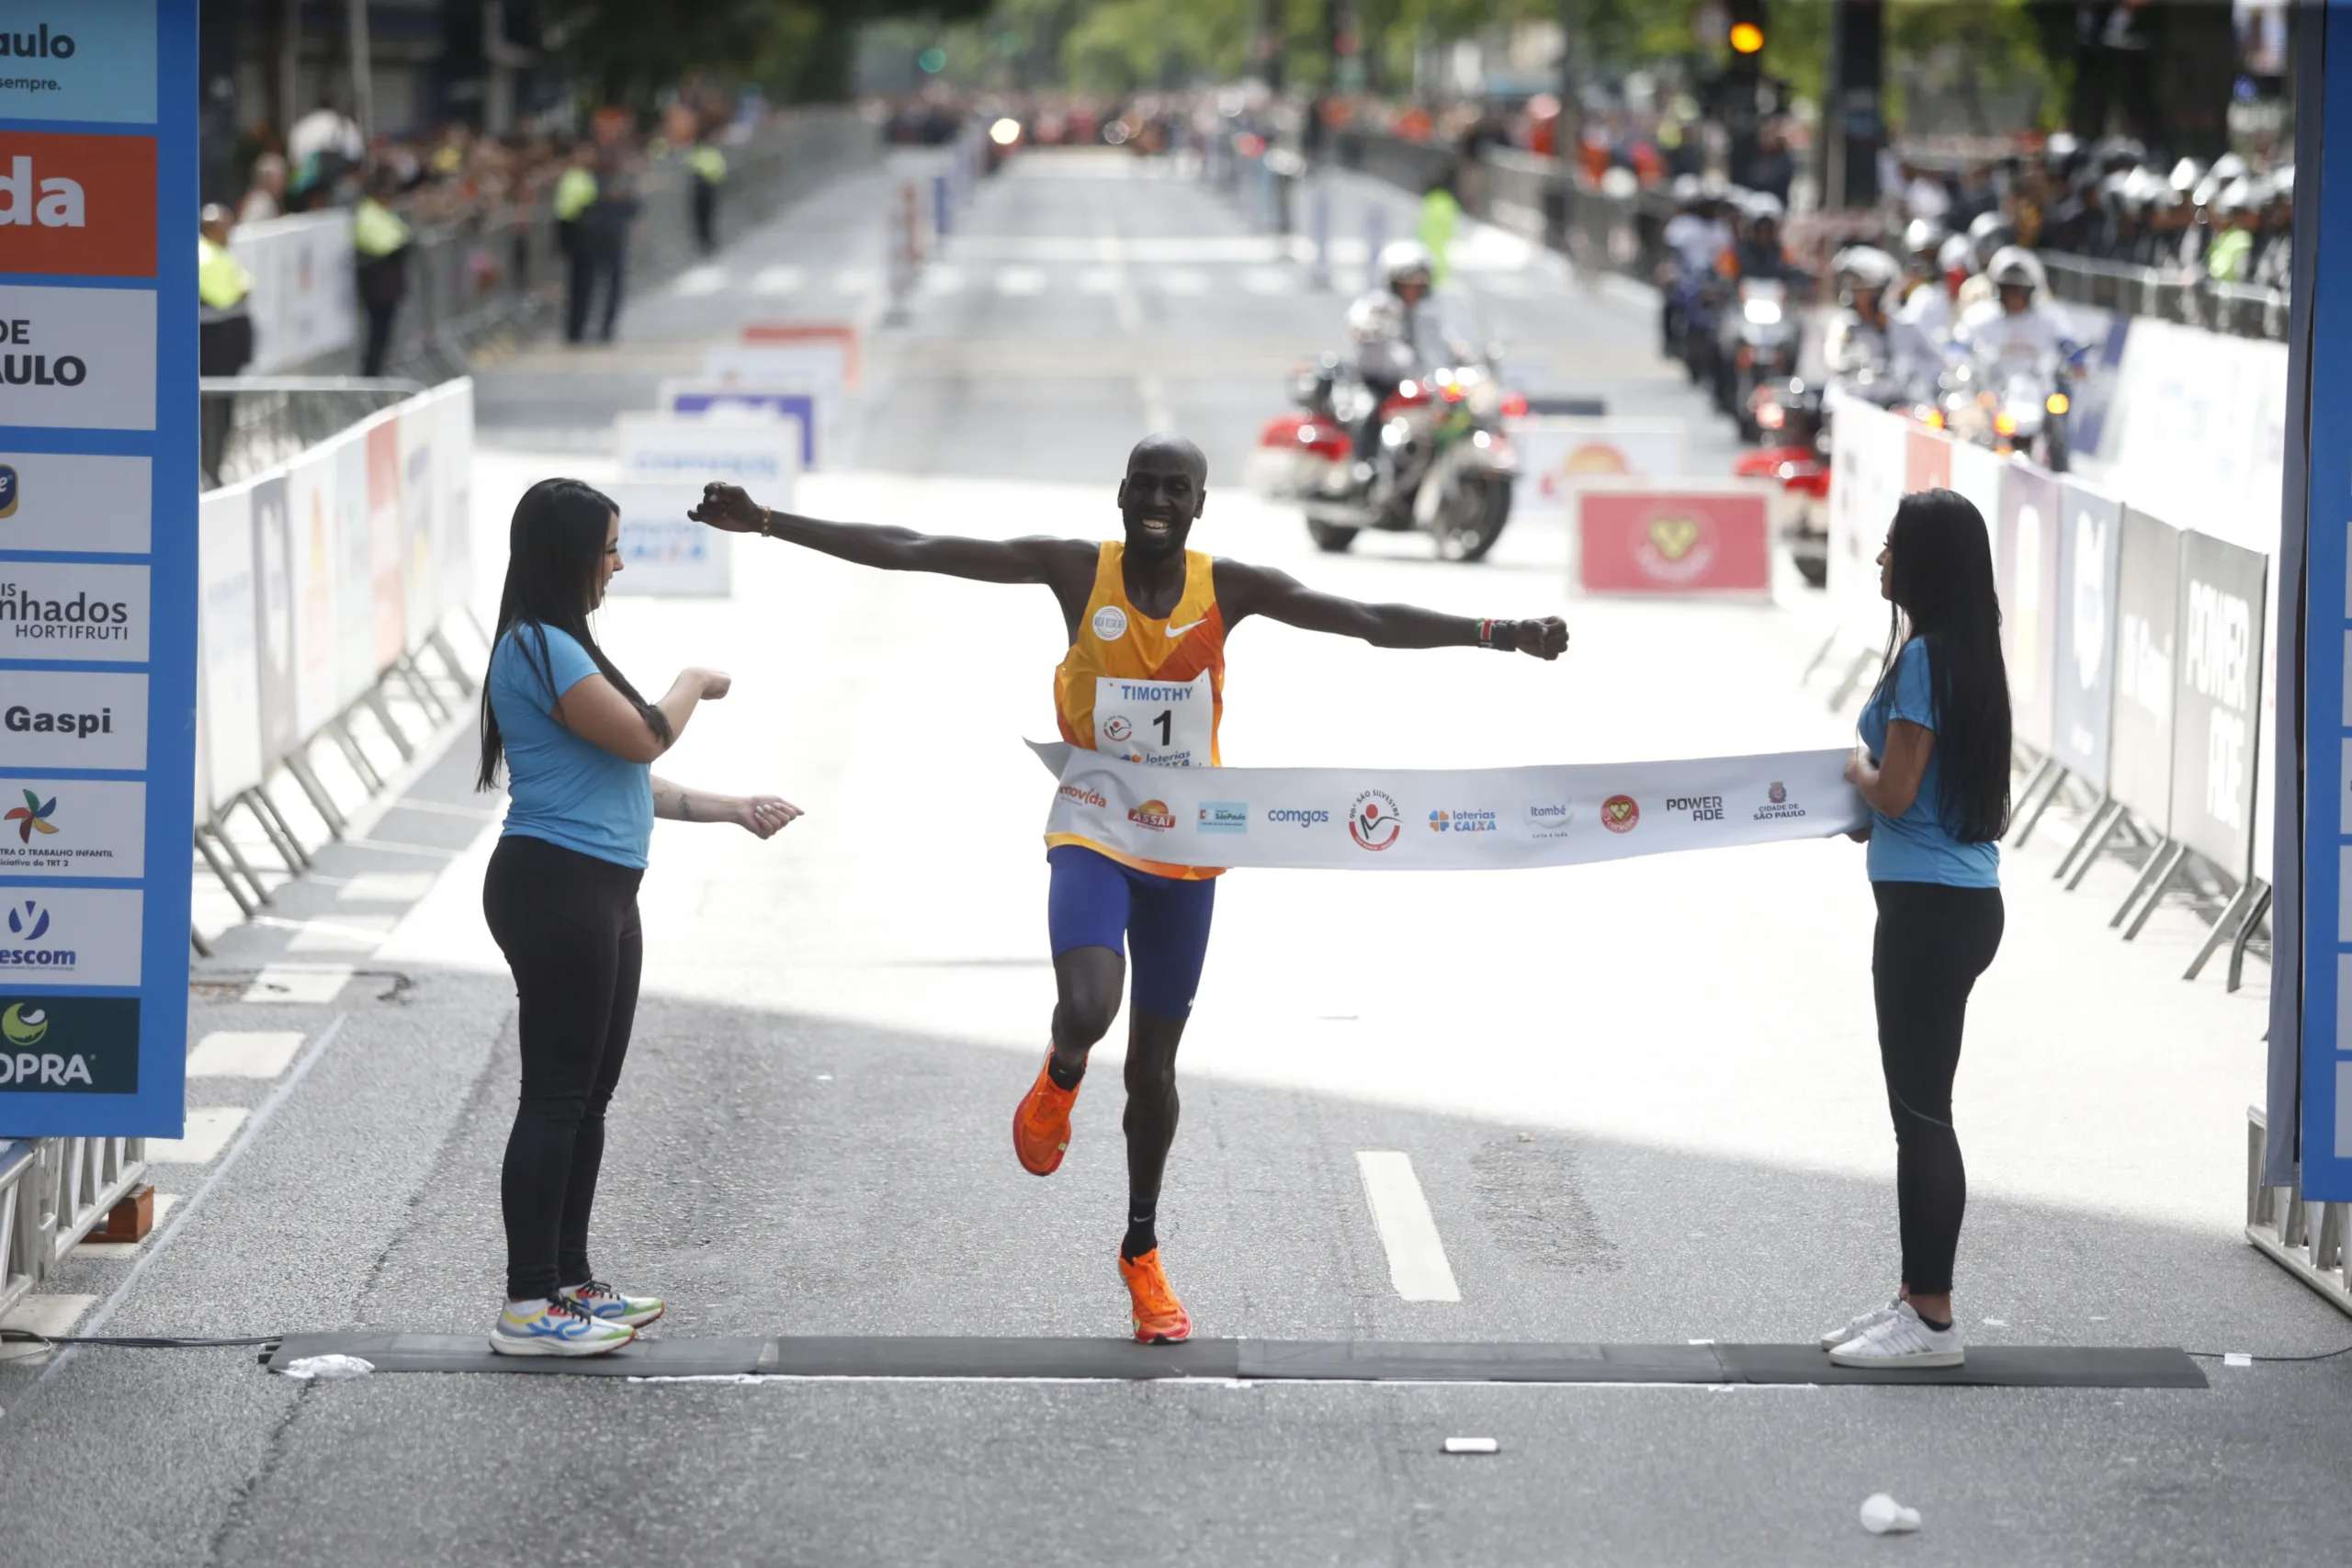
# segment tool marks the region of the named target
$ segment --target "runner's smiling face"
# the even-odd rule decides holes
[[[1197,454],[1176,446],[1147,443],[1134,452],[1117,496],[1129,552],[1143,556],[1182,555],[1193,523],[1200,516],[1204,503],[1204,473]]]

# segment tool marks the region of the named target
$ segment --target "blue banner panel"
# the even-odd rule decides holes
[[[0,135],[39,190],[55,197],[0,236],[0,1135],[178,1136],[184,1127],[198,586],[197,6],[150,0],[15,5],[0,22]]]
[[[2352,525],[2352,445],[2340,437],[2352,424],[2352,71],[2338,69],[2324,77],[2322,152],[2312,183],[2319,221],[2309,330],[2309,429],[2304,662],[2303,1016],[2301,1158],[2305,1198],[2328,1201],[2352,1201],[2352,1031],[2341,1014],[2352,998],[2352,912],[2344,903],[2352,887],[2344,862],[2352,856],[2352,799],[2348,799],[2346,753],[2352,749],[2352,711],[2347,711],[2346,661],[2352,660],[2352,607],[2346,604],[2346,528]],[[2301,18],[2314,32],[2324,27],[2327,44],[2341,43],[2352,21],[2334,6],[2305,8]]]

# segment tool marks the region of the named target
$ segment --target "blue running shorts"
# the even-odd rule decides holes
[[[1051,874],[1048,916],[1053,955],[1085,946],[1102,946],[1129,957],[1131,1006],[1137,1012],[1181,1020],[1188,1018],[1204,964],[1214,909],[1216,881],[1167,878],[1129,868],[1089,848],[1065,844],[1048,849]]]

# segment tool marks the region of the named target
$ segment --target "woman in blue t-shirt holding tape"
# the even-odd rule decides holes
[[[1951,1312],[1952,1269],[1965,1202],[1965,1173],[1952,1117],[1951,1097],[1970,992],[1998,950],[2004,925],[1997,845],[2010,817],[2011,716],[1991,554],[1984,521],[1968,499],[1946,490],[1928,490],[1902,500],[1879,558],[1883,593],[1894,606],[1887,657],[1845,773],[1871,808],[1867,867],[1879,911],[1871,963],[1881,1051],[1898,1147],[1897,1185],[1903,1269],[1897,1298],[1822,1337],[1838,1365],[1868,1368],[1960,1366],[1965,1354]]]
[[[503,760],[511,794],[503,830],[484,878],[484,913],[517,985],[522,1075],[520,1103],[503,1164],[502,1205],[508,1246],[507,1303],[489,1337],[493,1352],[522,1355],[589,1355],[617,1348],[665,1310],[662,1300],[620,1293],[592,1275],[586,1236],[605,1140],[605,1114],[627,1055],[643,949],[636,900],[655,818],[735,823],[765,840],[801,814],[776,796],[731,796],[691,791],[650,774],[650,764],[677,742],[698,703],[726,696],[729,676],[697,667],[683,671],[660,702],[649,705],[600,649],[587,623],[619,565],[617,508],[580,480],[554,479],[535,484],[516,507],[494,645],[483,694],[480,788],[492,788]]]

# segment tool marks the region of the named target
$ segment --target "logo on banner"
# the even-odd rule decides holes
[[[138,1086],[138,1042],[139,999],[131,998],[35,997],[20,998],[0,1012],[0,1090],[134,1094]]]
[[[1650,518],[1634,547],[1634,561],[1652,578],[1671,582],[1685,581],[1703,575],[1713,563],[1717,552],[1709,524],[1703,517],[1685,514],[1668,514]]]
[[[1601,804],[1600,812],[1601,825],[1611,832],[1621,834],[1633,831],[1639,824],[1640,809],[1635,800],[1629,795],[1618,795],[1610,797]]]
[[[1373,789],[1360,794],[1350,809],[1348,819],[1351,835],[1359,846],[1368,851],[1383,851],[1394,845],[1402,831],[1402,818],[1396,801],[1383,791]]]
[[[126,642],[131,638],[131,605],[125,600],[93,599],[86,591],[77,591],[69,597],[43,597],[14,581],[0,579],[0,626],[17,641],[85,641]]]
[[[1268,822],[1296,826],[1303,829],[1328,824],[1331,818],[1328,810],[1308,808],[1273,808],[1265,813]]]
[[[1436,832],[1486,832],[1498,830],[1498,824],[1494,811],[1482,808],[1468,809],[1435,810],[1430,814],[1430,827]]]
[[[1566,802],[1537,802],[1528,804],[1525,808],[1527,819],[1535,839],[1544,840],[1555,840],[1568,837],[1573,813]]]
[[[1238,834],[1247,833],[1249,810],[1247,803],[1209,802],[1200,805],[1196,828],[1201,833]]]
[[[1165,802],[1156,799],[1148,799],[1127,812],[1129,820],[1148,830],[1158,832],[1170,830],[1175,825],[1176,818]]]
[[[44,804],[34,791],[25,790],[24,795],[25,805],[13,808],[5,814],[5,820],[18,822],[19,844],[29,844],[35,830],[44,834],[55,834],[60,830],[50,819],[56,810],[57,797],[53,796]]]
[[[109,706],[95,712],[38,712],[20,704],[0,710],[0,722],[8,732],[54,735],[77,739],[113,733],[112,711]]]
[[[0,265],[12,272],[150,277],[155,273],[155,142],[152,138],[96,135],[0,133]]]
[[[71,948],[37,945],[47,937],[52,927],[51,912],[34,898],[8,905],[6,919],[8,942],[0,947],[0,969],[34,967],[71,972],[77,966],[78,954]]]
[[[1685,815],[1693,822],[1724,820],[1724,803],[1721,795],[1702,795],[1699,796],[1670,797],[1664,802],[1666,811]]]
[[[1098,809],[1107,807],[1108,802],[1102,795],[1091,787],[1065,784],[1060,786],[1057,793],[1060,797],[1075,804]]]
[[[1128,623],[1125,614],[1119,606],[1106,605],[1097,610],[1091,620],[1091,628],[1098,638],[1104,641],[1117,640],[1125,634]]]
[[[1803,805],[1790,801],[1784,783],[1773,781],[1767,790],[1767,802],[1755,809],[1752,820],[1759,822],[1801,819],[1808,815]]]
[[[20,496],[20,481],[17,470],[12,466],[0,464],[0,519],[13,517],[17,512]]]

